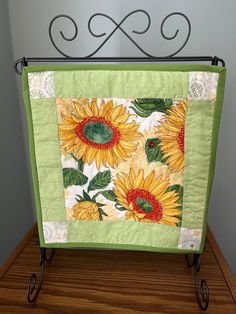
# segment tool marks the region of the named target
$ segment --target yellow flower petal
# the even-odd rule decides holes
[[[184,166],[184,154],[183,150],[184,140],[184,136],[183,132],[185,125],[185,117],[187,109],[187,101],[183,100],[178,102],[169,109],[166,114],[162,120],[160,125],[157,126],[157,136],[160,141],[159,146],[166,160],[165,163],[169,166],[169,170],[173,172],[178,172],[182,170]]]
[[[99,114],[98,105],[97,107],[97,102],[96,98],[93,98],[91,102],[91,110],[93,111],[93,115],[96,116],[100,115]]]
[[[79,117],[83,118],[86,117],[86,114],[84,110],[81,105],[77,104],[75,104],[75,107]]]
[[[94,117],[94,114],[91,107],[90,108],[90,104],[86,104],[84,108],[84,110],[87,116],[90,117]]]
[[[127,121],[131,115],[123,105],[113,106],[113,100],[105,101],[101,100],[99,108],[96,97],[91,100],[85,98],[80,99],[67,100],[67,102],[70,107],[67,114],[58,112],[65,123],[60,124],[59,129],[59,136],[62,149],[69,153],[73,153],[83,159],[84,162],[90,164],[95,161],[97,169],[99,170],[101,166],[114,168],[123,160],[131,155],[136,149],[138,145],[138,139],[142,136],[138,131],[138,124],[135,122],[127,123]],[[87,138],[84,132],[86,124],[91,121],[106,125],[106,129],[110,127],[113,133],[110,139],[110,142],[104,143],[100,143],[89,137]],[[103,134],[98,134],[98,138],[102,138]],[[59,103],[63,104],[62,99]],[[101,132],[104,130],[101,127]]]
[[[179,197],[176,191],[172,191],[168,192],[167,189],[169,185],[169,181],[155,175],[155,171],[153,171],[145,178],[143,169],[138,169],[135,174],[133,167],[130,167],[129,174],[125,173],[119,173],[114,181],[115,188],[114,192],[119,202],[126,209],[128,204],[129,209],[126,215],[126,219],[132,219],[136,221],[148,222],[152,222],[171,225],[174,226],[181,220],[175,216],[178,216],[182,212],[178,209],[180,205],[178,202]],[[151,215],[143,209],[142,205],[139,206],[134,197],[139,197],[144,200],[152,206],[155,206],[156,214]],[[158,214],[158,206],[159,206],[160,210]]]
[[[135,180],[134,179],[133,188],[140,188],[140,190],[143,186],[143,173],[144,175],[143,169],[140,169],[138,172],[138,174]]]

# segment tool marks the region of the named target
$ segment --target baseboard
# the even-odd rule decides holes
[[[35,234],[37,229],[37,227],[36,223],[35,223],[26,234],[11,254],[7,259],[3,265],[3,266],[0,267],[0,280],[2,279],[8,270],[15,261],[18,256],[28,243]]]
[[[216,240],[209,226],[208,225],[207,235],[207,239],[210,246],[220,268],[223,275],[228,286],[235,303],[236,303],[236,282],[235,278],[230,269],[227,262],[226,261],[220,248],[216,241]]]

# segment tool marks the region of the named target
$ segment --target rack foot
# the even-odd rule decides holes
[[[187,254],[186,257],[186,258],[188,266],[194,268],[194,282],[196,295],[196,299],[199,306],[202,310],[207,310],[209,302],[209,291],[208,287],[207,282],[205,279],[201,279],[200,285],[199,286],[198,279],[198,271],[199,273],[201,267],[200,256],[199,254],[195,254],[191,262]]]
[[[42,287],[44,276],[45,263],[51,261],[53,257],[55,252],[53,248],[49,256],[47,256],[47,250],[48,249],[39,247],[40,251],[40,272],[39,279],[38,279],[36,274],[34,273],[31,275],[28,281],[27,292],[27,299],[29,303],[30,303],[34,302],[37,298],[40,291]]]

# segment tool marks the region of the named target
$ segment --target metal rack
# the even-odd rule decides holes
[[[173,62],[209,62],[213,65],[219,66],[217,65],[225,66],[224,60],[215,56],[186,56],[176,57],[176,54],[180,52],[186,45],[191,35],[191,24],[189,18],[184,14],[180,12],[174,12],[167,15],[162,21],[160,25],[160,32],[162,37],[167,40],[172,40],[176,38],[179,32],[178,28],[173,36],[167,36],[164,31],[164,27],[167,21],[174,16],[182,17],[185,21],[187,26],[187,35],[183,44],[174,52],[167,56],[159,57],[153,55],[147,52],[123,29],[122,25],[131,15],[142,14],[147,20],[147,27],[142,31],[133,30],[132,32],[136,34],[143,34],[147,32],[151,25],[151,16],[144,10],[138,9],[129,13],[118,23],[111,17],[106,14],[100,13],[93,14],[88,21],[88,29],[90,34],[94,37],[106,37],[100,45],[91,53],[85,57],[73,57],[62,51],[55,42],[53,32],[53,26],[55,22],[63,18],[70,22],[74,28],[74,34],[70,37],[65,36],[62,30],[60,34],[63,40],[67,41],[71,41],[75,40],[78,34],[78,28],[74,19],[67,15],[61,14],[54,17],[49,24],[49,37],[53,46],[63,57],[26,57],[16,60],[14,67],[17,74],[21,75],[23,66],[28,66],[29,63],[50,63],[54,62],[59,63],[110,63],[114,62],[129,63],[160,63],[164,62],[168,63]],[[134,45],[140,51],[146,56],[144,57],[93,57],[119,29]],[[207,283],[205,279],[201,280],[199,286],[198,279],[198,274],[201,267],[200,258],[200,254],[194,254],[193,258],[191,262],[187,254],[186,256],[188,267],[193,267],[194,271],[194,283],[197,303],[202,310],[206,310],[209,302],[209,292]],[[40,247],[39,241],[36,242],[40,250],[40,262],[41,270],[38,280],[36,274],[32,274],[28,281],[27,294],[27,298],[29,302],[34,302],[36,299],[42,286],[45,266],[46,263],[52,260],[54,253],[54,248],[49,256],[47,256],[47,249]],[[115,27],[107,36],[107,33],[96,34],[92,29],[92,21],[98,16],[111,20]]]

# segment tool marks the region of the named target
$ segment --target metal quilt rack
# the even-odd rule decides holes
[[[170,41],[174,39],[178,36],[179,30],[178,28],[172,36],[166,35],[164,29],[167,22],[172,18],[177,16],[181,18],[186,22],[187,28],[187,35],[182,45],[174,52],[166,56],[160,57],[154,56],[143,49],[124,29],[122,25],[130,16],[138,14],[143,14],[143,17],[147,19],[147,27],[142,31],[132,30],[132,33],[141,35],[147,32],[151,25],[151,17],[145,10],[139,9],[129,13],[118,23],[113,18],[106,14],[100,13],[93,14],[88,21],[88,28],[90,35],[97,38],[106,36],[105,38],[96,49],[85,57],[73,57],[64,52],[59,48],[54,39],[53,30],[53,26],[55,22],[61,19],[64,19],[70,22],[74,28],[74,34],[70,37],[64,35],[63,31],[60,31],[61,38],[66,41],[72,41],[76,39],[78,35],[78,27],[74,19],[68,15],[62,14],[56,16],[49,22],[49,37],[51,42],[54,47],[63,57],[24,57],[15,61],[14,67],[17,74],[21,75],[23,67],[28,65],[30,63],[49,63],[53,62],[60,63],[97,63],[102,62],[137,63],[188,62],[209,62],[213,65],[219,66],[217,65],[225,66],[224,60],[215,56],[187,56],[175,57],[179,52],[183,50],[189,40],[191,33],[191,24],[189,18],[184,14],[180,12],[174,12],[167,15],[162,21],[160,25],[160,32],[163,39]],[[144,57],[93,57],[107,42],[117,31],[121,31],[137,49],[143,53]],[[199,306],[202,310],[206,310],[209,303],[209,291],[207,283],[205,279],[201,279],[200,284],[198,282],[198,273],[201,267],[200,258],[200,254],[194,254],[192,260],[186,255],[187,265],[194,268],[194,283],[196,295],[196,300]],[[46,263],[52,260],[54,253],[54,248],[51,252],[48,257],[46,248],[40,247],[39,240],[37,240],[37,245],[40,250],[40,265],[41,269],[39,279],[37,278],[36,274],[32,274],[28,281],[27,294],[27,300],[31,303],[35,301],[39,293],[43,283],[44,270]],[[92,21],[99,16],[109,20],[114,24],[114,28],[109,34],[105,33],[96,34],[92,29]]]

